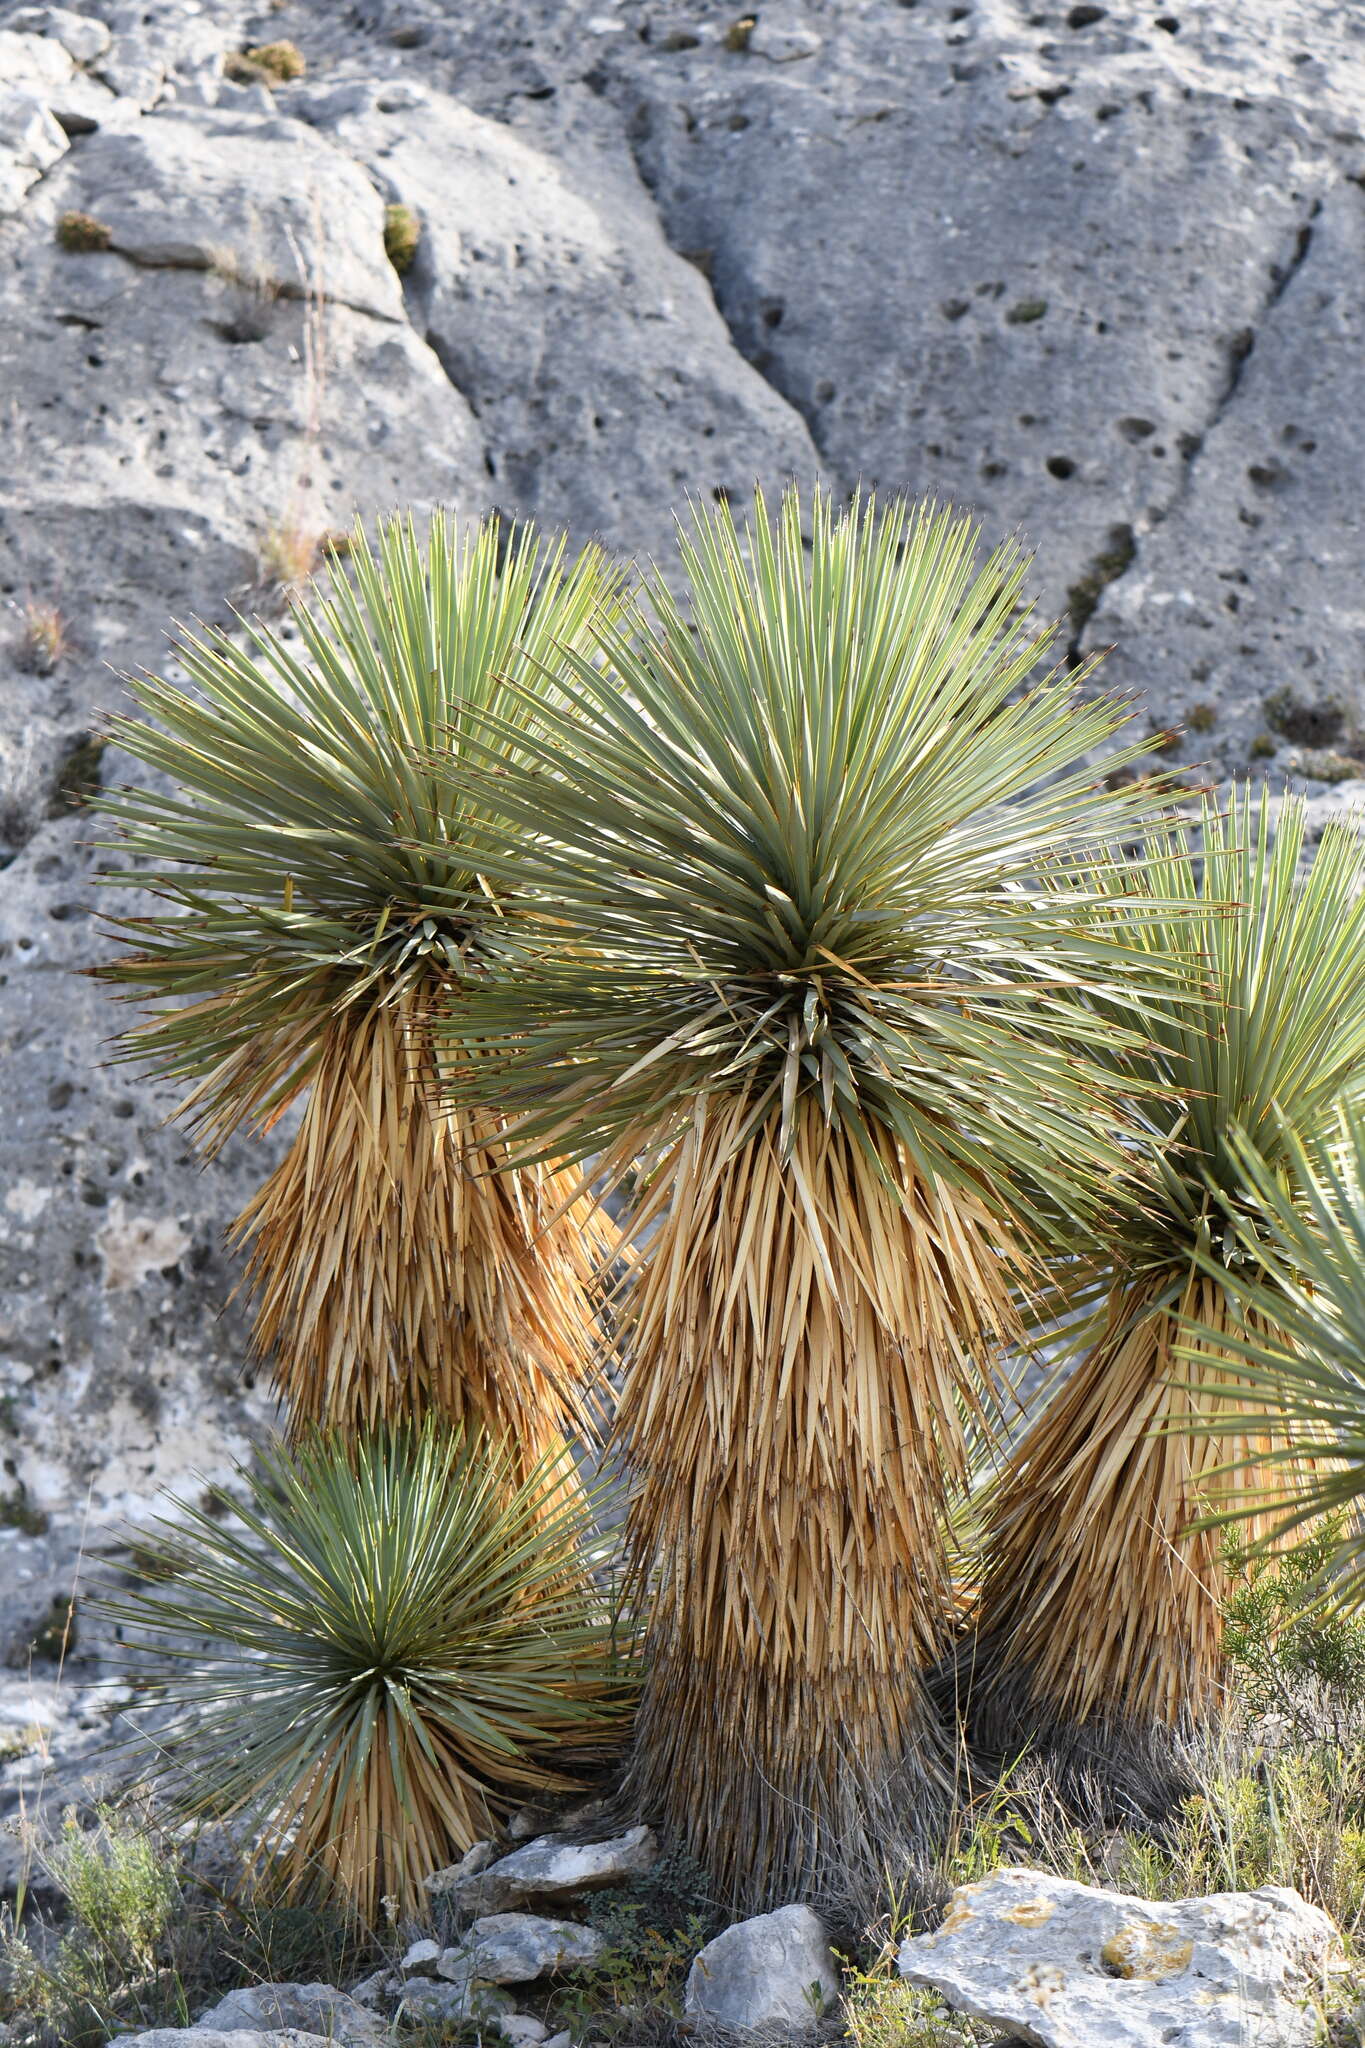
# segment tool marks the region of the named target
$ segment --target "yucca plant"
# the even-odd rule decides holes
[[[964,1467],[963,1407],[982,1406],[987,1358],[1016,1327],[1011,1291],[1045,1218],[1100,1197],[1119,1160],[1098,1066],[1076,1047],[1091,1023],[1069,998],[1070,983],[1122,980],[1125,948],[1076,893],[1053,894],[1046,873],[1132,816],[1132,798],[1098,798],[1081,756],[1110,739],[1123,715],[1062,672],[1034,680],[1046,640],[1015,612],[1028,561],[1011,545],[978,562],[971,523],[940,510],[812,501],[808,542],[794,490],[774,517],[761,498],[743,535],[723,507],[682,538],[687,614],[654,576],[646,616],[598,631],[600,662],[575,654],[559,678],[569,704],[546,713],[512,767],[479,785],[507,831],[483,862],[508,904],[505,958],[468,1003],[469,1084],[491,1077],[527,1151],[598,1153],[609,1176],[639,1161],[630,1234],[639,1249],[615,1305],[627,1367],[616,1440],[637,1482],[628,1525],[634,1568],[649,1603],[649,1676],[630,1786],[645,1810],[673,1824],[738,1906],[874,1883],[880,1857],[937,1812],[950,1764],[924,1685],[951,1628],[944,1506]]]
[[[478,930],[489,907],[482,883],[455,849],[477,812],[462,782],[431,764],[456,762],[471,713],[499,713],[509,756],[549,695],[563,650],[585,646],[593,615],[617,603],[618,580],[594,548],[570,562],[526,527],[509,536],[494,521],[463,534],[439,511],[420,535],[410,518],[385,522],[375,552],[358,526],[329,583],[291,605],[292,635],[241,622],[240,641],[216,630],[181,637],[173,650],[190,683],[129,679],[144,717],[115,719],[111,736],[163,781],[115,792],[108,799],[135,882],[163,899],[158,915],[122,921],[127,950],[100,972],[158,1009],[124,1037],[124,1052],[190,1088],[182,1105],[212,1150],[241,1125],[265,1129],[305,1093],[301,1125],[283,1161],[237,1221],[256,1302],[255,1342],[288,1402],[293,1426],[365,1426],[433,1411],[510,1436],[532,1465],[568,1431],[586,1428],[583,1386],[593,1331],[587,1289],[610,1228],[554,1164],[502,1175],[498,1110],[463,1111],[437,1101],[432,1026],[483,967]]]
[[[138,1532],[139,1567],[154,1583],[101,1604],[124,1627],[128,1666],[154,1703],[179,1710],[157,1716],[151,1772],[179,1809],[243,1820],[272,1876],[290,1891],[333,1890],[371,1924],[385,1895],[407,1909],[422,1898],[421,1879],[489,1835],[512,1807],[537,1791],[573,1788],[564,1752],[601,1756],[623,1737],[634,1685],[628,1655],[593,1576],[602,1549],[568,1452],[547,1459],[526,1477],[516,1450],[429,1427],[350,1439],[307,1437],[290,1456],[268,1451],[201,1506],[177,1500],[151,1533]]]
[[[1303,876],[1307,824],[1301,803],[1262,803],[1247,788],[1224,811],[1206,799],[1197,821],[1157,831],[1142,862],[1108,877],[1113,893],[1171,902],[1173,915],[1136,924],[1135,940],[1183,970],[1145,1005],[1146,1044],[1113,1043],[1113,1080],[1132,1093],[1146,1133],[1132,1144],[1123,1201],[1060,1274],[1049,1304],[1070,1312],[1074,1370],[1016,1445],[987,1505],[972,1695],[974,1735],[988,1748],[1013,1753],[1031,1744],[1067,1769],[1091,1766],[1121,1796],[1160,1803],[1171,1791],[1169,1738],[1215,1708],[1222,1674],[1221,1612],[1228,1588],[1217,1532],[1198,1528],[1220,1463],[1239,1461],[1252,1488],[1259,1465],[1304,1454],[1272,1409],[1250,1426],[1243,1412],[1245,1345],[1273,1344],[1290,1297],[1266,1288],[1248,1297],[1240,1285],[1247,1254],[1232,1219],[1258,1211],[1245,1146],[1291,1205],[1302,1195],[1296,1146],[1330,1130],[1365,1057],[1365,849],[1351,829],[1329,824]]]
[[[1262,1152],[1237,1133],[1232,1142],[1243,1171],[1246,1201],[1229,1217],[1246,1257],[1236,1276],[1247,1327],[1231,1343],[1238,1363],[1239,1431],[1271,1430],[1275,1443],[1250,1474],[1235,1460],[1220,1472],[1209,1526],[1243,1525],[1237,1552],[1246,1558],[1245,1523],[1258,1524],[1259,1541],[1250,1548],[1253,1562],[1264,1565],[1266,1551],[1297,1541],[1297,1562],[1311,1561],[1315,1569],[1302,1588],[1342,1612],[1365,1607],[1365,1124],[1360,1075],[1337,1128],[1322,1132],[1311,1143],[1287,1126],[1281,1139],[1290,1170],[1288,1178],[1269,1169]]]

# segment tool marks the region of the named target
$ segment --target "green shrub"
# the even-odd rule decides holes
[[[415,258],[421,235],[421,221],[414,209],[401,203],[386,205],[384,220],[384,242],[386,253],[395,271],[401,276],[407,274]]]
[[[97,1808],[93,1826],[84,1826],[68,1811],[55,1838],[28,1829],[24,1845],[51,1880],[62,1901],[62,1933],[19,1926],[20,1908],[0,1920],[0,2012],[11,2048],[102,2048],[111,2036],[132,2028],[188,2026],[194,2013],[242,1982],[305,1981],[344,1983],[374,1968],[381,1957],[350,1918],[311,1904],[303,1909],[261,1899],[236,1901],[195,1875],[196,1841],[163,1830],[143,1807]]]
[[[1338,1741],[1360,1725],[1365,1709],[1365,1614],[1358,1609],[1321,1604],[1317,1598],[1341,1551],[1345,1518],[1341,1514],[1331,1517],[1291,1550],[1277,1555],[1260,1554],[1231,1537],[1224,1553],[1235,1583],[1225,1606],[1225,1644],[1238,1694],[1255,1715],[1283,1715],[1299,1735],[1310,1736],[1329,1728]]]
[[[111,246],[112,236],[110,229],[92,215],[76,210],[69,210],[62,213],[56,225],[56,239],[63,249],[73,253],[86,253],[106,250]]]

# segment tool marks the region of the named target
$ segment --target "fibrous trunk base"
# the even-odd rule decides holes
[[[329,1030],[295,1140],[282,1163],[240,1216],[234,1233],[251,1247],[246,1281],[257,1305],[253,1344],[282,1392],[295,1436],[314,1426],[354,1431],[434,1414],[512,1442],[529,1471],[573,1434],[592,1434],[587,1388],[596,1335],[591,1303],[594,1269],[612,1233],[607,1219],[576,1191],[577,1177],[549,1168],[502,1171],[497,1120],[440,1103],[422,1030],[395,1007],[355,1015],[343,1013]]]
[[[873,1890],[916,1841],[922,1850],[951,1797],[952,1753],[925,1686],[951,1630],[952,1594],[945,1526],[949,1490],[964,1474],[962,1406],[974,1398],[971,1351],[1009,1330],[1005,1263],[980,1205],[923,1188],[888,1137],[876,1161],[812,1113],[799,1120],[786,1158],[769,1128],[745,1136],[742,1108],[709,1108],[656,1175],[636,1223],[657,1221],[657,1232],[621,1301],[630,1361],[617,1438],[638,1481],[628,1527],[634,1567],[649,1595],[646,1690],[629,1784],[640,1806],[685,1839],[731,1907],[748,1911],[803,1896],[834,1902]]]
[[[1015,1448],[988,1509],[976,1637],[958,1662],[959,1683],[969,1687],[972,1745],[1008,1761],[1029,1749],[1074,1775],[1098,1768],[1128,1769],[1135,1805],[1156,1811],[1178,1780],[1178,1738],[1216,1710],[1223,1695],[1222,1612],[1229,1589],[1221,1532],[1196,1525],[1228,1496],[1227,1465],[1261,1457],[1272,1447],[1270,1437],[1191,1433],[1189,1425],[1241,1409],[1235,1359],[1197,1331],[1230,1329],[1236,1313],[1221,1285],[1193,1275],[1176,1305],[1159,1306],[1160,1281],[1114,1290],[1103,1335]],[[1235,1481],[1252,1496],[1259,1482],[1254,1464]],[[1198,1342],[1199,1360],[1176,1355]]]

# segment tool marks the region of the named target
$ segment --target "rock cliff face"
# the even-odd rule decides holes
[[[121,694],[117,671],[161,663],[166,621],[256,608],[310,537],[402,502],[529,515],[667,559],[672,505],[794,474],[947,496],[1039,545],[1038,589],[1077,653],[1117,640],[1110,678],[1138,692],[1143,723],[1194,722],[1176,758],[1234,770],[1252,761],[1346,775],[1364,715],[1359,478],[1365,469],[1365,17],[1330,0],[1000,0],[727,0],[509,0],[476,9],[444,0],[290,0],[256,13],[234,0],[92,0],[79,10],[0,4],[0,1008],[5,1114],[0,1127],[0,1651],[23,1660],[76,1548],[245,1444],[270,1409],[241,1379],[243,1329],[221,1231],[276,1152],[240,1142],[205,1172],[165,1116],[172,1100],[101,1058],[118,1016],[80,970],[99,955],[98,836],[70,803],[83,785],[127,771],[90,736]],[[385,253],[386,205],[421,217],[415,260],[401,277]],[[235,53],[287,39],[304,55],[304,75],[282,83]]]

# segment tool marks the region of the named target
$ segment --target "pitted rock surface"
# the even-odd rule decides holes
[[[952,2008],[994,2025],[1039,2048],[1084,2048],[1152,2048],[1176,2042],[1183,2048],[1310,2048],[1319,2039],[1315,2008],[1332,1971],[1344,1964],[1341,1939],[1327,1915],[1290,1889],[1271,1888],[1168,1902],[1144,1901],[1028,1869],[1008,1869],[956,1890],[938,1931],[905,1939],[898,1956],[900,1972],[912,1985],[937,1990]]]

